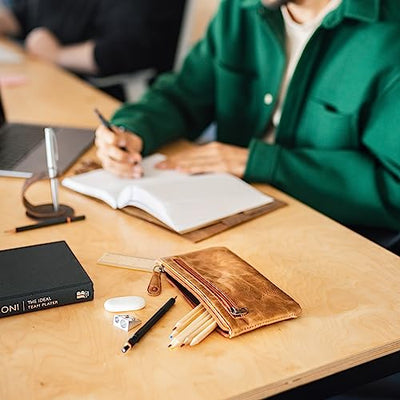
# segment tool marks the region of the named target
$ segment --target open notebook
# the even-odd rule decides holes
[[[148,214],[148,218],[139,212],[126,210],[131,214],[162,225],[180,234],[186,234],[209,226],[221,221],[227,220],[242,213],[248,217],[243,220],[254,218],[253,212],[276,203],[276,200],[257,190],[237,177],[223,173],[189,175],[170,170],[158,170],[153,166],[166,157],[160,154],[155,154],[143,159],[144,177],[139,179],[128,179],[120,178],[102,169],[97,170],[66,178],[61,183],[66,187],[86,195],[97,198],[105,202],[115,209],[123,209],[132,206]]]

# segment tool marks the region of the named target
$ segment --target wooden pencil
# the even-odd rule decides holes
[[[190,334],[186,336],[184,340],[181,345],[181,347],[182,347],[189,344],[193,339],[195,337],[205,329],[209,324],[209,319],[207,319],[195,330]]]
[[[176,328],[173,329],[170,335],[170,338],[176,337],[179,333],[195,320],[203,315],[208,314],[204,307],[200,308]]]
[[[206,321],[211,320],[211,316],[207,313],[205,313],[200,316],[194,320],[185,328],[181,331],[180,331],[178,335],[173,338],[168,347],[173,347],[171,348],[177,347],[177,346],[182,344],[185,338],[193,332]]]
[[[196,345],[206,338],[212,331],[214,331],[217,326],[217,324],[214,320],[210,320],[212,321],[209,321],[207,326],[203,329],[203,331],[198,334],[198,335],[194,337],[190,343],[190,346],[192,346]]]
[[[198,312],[200,311],[198,310],[204,310],[204,307],[200,304],[194,308],[187,314],[178,321],[175,325],[173,329],[173,331],[181,326],[194,314]]]

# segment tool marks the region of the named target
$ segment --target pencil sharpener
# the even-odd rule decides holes
[[[115,315],[113,319],[113,325],[125,331],[129,331],[130,330],[141,323],[141,320],[133,316],[126,314],[120,315],[122,314],[118,315]]]

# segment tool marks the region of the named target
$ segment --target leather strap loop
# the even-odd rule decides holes
[[[39,181],[44,179],[48,179],[48,172],[41,172],[33,175],[25,181],[22,190],[22,201],[26,211],[26,216],[36,219],[45,219],[59,217],[63,216],[70,217],[74,215],[74,210],[70,207],[64,204],[60,204],[58,209],[59,210],[55,211],[52,203],[42,204],[36,205],[32,203],[27,199],[26,194],[29,188],[35,183]]]

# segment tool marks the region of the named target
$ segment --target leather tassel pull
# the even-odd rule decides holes
[[[156,296],[160,295],[162,289],[161,286],[161,272],[158,270],[154,270],[151,279],[147,288],[147,291],[150,296]]]

